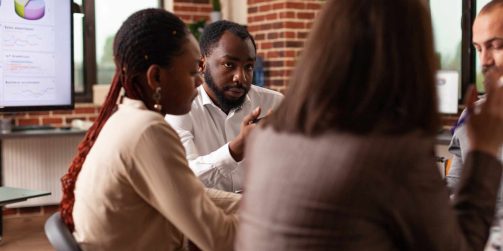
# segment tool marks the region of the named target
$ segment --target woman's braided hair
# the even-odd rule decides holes
[[[74,192],[76,180],[88,153],[93,145],[104,124],[115,110],[121,87],[124,88],[126,97],[143,101],[147,103],[151,98],[144,93],[146,83],[144,75],[151,64],[163,66],[170,66],[174,57],[182,53],[182,47],[187,40],[188,31],[183,21],[173,14],[161,9],[145,9],[132,14],[122,25],[115,37],[113,51],[116,68],[109,92],[99,113],[98,117],[81,142],[78,147],[78,151],[71,164],[67,173],[61,178],[63,191],[63,196],[60,206],[60,211],[64,221],[72,232],[74,228],[72,213],[75,200]]]

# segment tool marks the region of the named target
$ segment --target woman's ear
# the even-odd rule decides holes
[[[201,57],[198,64],[198,71],[202,73],[203,72],[205,71],[205,65],[206,57],[202,56]]]
[[[159,65],[153,64],[148,67],[146,74],[147,83],[151,90],[155,90],[155,88],[161,85],[160,76],[161,72],[159,71],[161,70]]]

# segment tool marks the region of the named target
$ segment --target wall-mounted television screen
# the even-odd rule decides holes
[[[33,110],[66,109],[73,108],[72,21],[71,0],[0,0],[0,111],[22,111]]]

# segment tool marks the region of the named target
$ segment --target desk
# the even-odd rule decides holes
[[[48,192],[40,191],[24,189],[19,188],[5,187],[1,186],[0,189],[0,240],[2,239],[3,231],[3,216],[2,207],[7,204],[23,201],[31,198],[50,195],[52,193]]]

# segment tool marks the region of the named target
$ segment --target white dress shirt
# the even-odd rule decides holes
[[[244,171],[241,162],[236,162],[230,154],[228,143],[236,137],[240,132],[240,126],[243,118],[249,114],[257,107],[261,107],[262,110],[259,118],[265,115],[268,111],[277,107],[283,99],[283,95],[278,92],[255,86],[251,87],[242,106],[231,110],[227,115],[216,105],[212,101],[202,86],[198,86],[198,95],[193,102],[190,113],[181,116],[167,115],[166,120],[178,133],[185,148],[189,165],[194,172],[202,181],[208,187],[215,188],[227,191],[236,191],[242,189]]]

